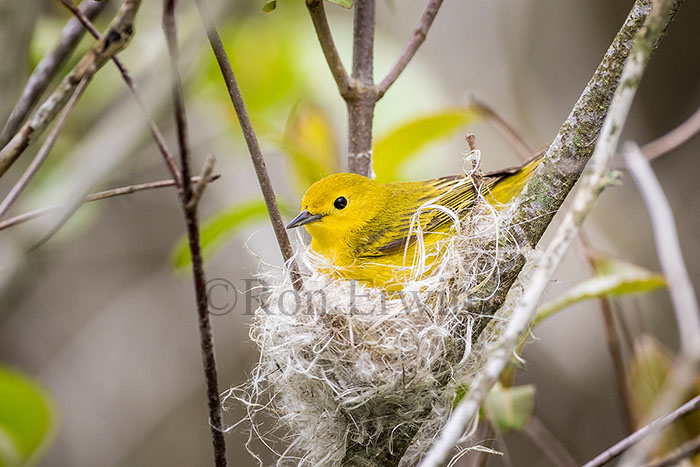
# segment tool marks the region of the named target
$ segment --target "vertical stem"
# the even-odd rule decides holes
[[[375,16],[375,0],[356,0],[354,9],[353,44],[353,57],[352,78],[356,87],[356,95],[347,100],[349,144],[348,170],[369,177],[372,173],[372,126],[374,110],[378,96],[378,91],[373,82],[373,59]]]
[[[214,345],[209,318],[205,274],[203,268],[203,261],[201,252],[197,205],[190,204],[193,194],[192,183],[190,177],[190,155],[185,108],[178,66],[178,50],[175,17],[175,0],[164,0],[163,27],[166,36],[172,71],[172,88],[178,139],[179,154],[181,161],[182,191],[181,200],[185,217],[192,263],[200,336],[200,343],[207,390],[207,398],[215,461],[217,467],[227,466],[225,441],[223,434],[223,421],[221,405],[219,397],[218,380],[214,350]]]

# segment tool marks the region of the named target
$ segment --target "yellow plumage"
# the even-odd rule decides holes
[[[420,223],[425,251],[429,257],[439,240],[449,233],[455,222],[454,215],[463,218],[470,214],[475,198],[475,190],[471,179],[463,175],[450,176],[418,182],[403,182],[382,184],[356,174],[340,173],[326,177],[310,186],[302,200],[302,213],[289,224],[288,228],[305,225],[312,238],[311,248],[328,259],[336,266],[335,273],[346,279],[353,279],[375,287],[396,291],[408,277],[417,252],[416,223]],[[485,174],[482,179],[481,189],[487,201],[496,206],[506,203],[521,192],[540,160],[539,155],[521,167]],[[421,210],[420,216],[415,217],[416,212],[429,201],[432,206]]]

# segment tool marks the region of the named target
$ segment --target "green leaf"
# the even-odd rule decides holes
[[[534,413],[535,399],[535,385],[524,385],[505,388],[498,382],[491,390],[485,399],[483,407],[487,417],[495,428],[501,432],[505,433],[511,431],[522,429]]]
[[[398,179],[400,166],[425,147],[440,140],[451,136],[461,128],[482,118],[476,110],[471,108],[449,109],[407,121],[377,140],[374,145],[373,152],[374,169],[378,180],[384,182],[394,181]]]
[[[25,465],[34,461],[46,446],[52,437],[54,421],[54,411],[53,406],[45,392],[34,382],[14,370],[4,366],[0,366],[0,466],[13,466]]]
[[[533,325],[534,326],[546,318],[571,305],[589,299],[647,292],[667,285],[666,280],[663,276],[617,258],[597,253],[592,259],[596,275],[574,286],[554,301],[544,305],[539,309]]]
[[[240,204],[216,213],[203,222],[200,234],[200,241],[203,255],[206,259],[222,244],[242,228],[254,222],[267,218],[268,213],[264,201],[257,200]],[[171,262],[175,268],[181,268],[192,264],[187,236],[183,236],[178,241],[171,254]]]
[[[264,12],[270,12],[276,9],[277,4],[276,0],[269,0],[264,4],[263,9]]]
[[[326,0],[330,3],[336,4],[345,8],[352,8],[354,1],[355,0]]]
[[[296,179],[300,186],[300,190],[306,190],[311,184],[325,176],[339,171],[339,145],[329,117],[319,106],[309,103],[304,103],[296,106],[292,111],[288,119],[283,137],[277,142],[284,153],[290,156]]]

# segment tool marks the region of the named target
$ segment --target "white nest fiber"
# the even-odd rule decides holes
[[[472,327],[478,317],[466,316],[462,310],[486,277],[498,273],[497,262],[521,253],[500,228],[509,209],[499,209],[479,200],[471,216],[456,223],[440,245],[439,261],[430,277],[408,282],[400,296],[392,296],[350,281],[334,279],[318,271],[331,266],[299,239],[295,258],[303,276],[304,292],[298,295],[292,287],[287,269],[268,270],[260,278],[266,283],[264,304],[256,312],[250,335],[260,350],[260,359],[246,387],[232,389],[227,396],[244,403],[247,408],[251,440],[260,440],[276,455],[278,465],[340,465],[349,445],[387,443],[382,449],[393,450],[392,438],[382,435],[399,427],[413,426],[419,429],[401,463],[407,466],[421,457],[448,417],[455,400],[481,368],[489,347],[498,336],[510,307],[504,306],[472,347]],[[418,254],[414,277],[421,277],[421,260]],[[467,155],[467,163],[479,158],[478,150]],[[494,241],[500,244],[496,254],[486,246]],[[421,209],[436,209],[434,199]]]

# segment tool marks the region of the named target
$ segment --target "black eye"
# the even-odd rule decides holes
[[[339,210],[344,209],[347,205],[347,200],[345,197],[341,196],[334,201],[334,207]]]

